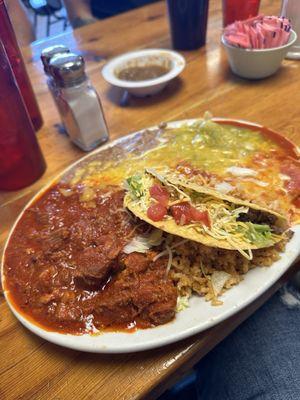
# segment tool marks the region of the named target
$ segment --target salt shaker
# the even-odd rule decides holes
[[[85,151],[90,151],[108,139],[108,131],[99,97],[86,75],[84,60],[82,56],[71,53],[67,53],[57,55],[50,60],[49,67],[50,72],[58,89],[55,95],[58,98],[56,103],[60,109],[63,122],[72,142]]]
[[[63,116],[61,113],[62,108],[63,110],[63,106],[57,103],[61,100],[60,99],[58,92],[58,87],[57,87],[53,78],[50,71],[50,60],[56,55],[61,54],[70,53],[70,50],[65,46],[61,44],[62,45],[56,45],[48,47],[42,50],[41,55],[41,60],[43,64],[44,70],[47,77],[47,84],[50,92],[56,105],[61,118],[63,121]]]
[[[55,82],[50,72],[50,66],[49,66],[51,58],[59,54],[63,54],[71,52],[70,51],[66,46],[62,45],[55,45],[46,48],[42,50],[41,55],[41,60],[43,64],[44,70],[47,77],[47,84],[50,91],[54,98],[55,98],[55,94],[54,92],[56,87]]]

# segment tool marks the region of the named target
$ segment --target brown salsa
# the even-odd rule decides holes
[[[111,187],[97,191],[92,207],[80,201],[80,186],[71,189],[61,185],[55,185],[47,191],[25,211],[12,236],[6,251],[4,267],[5,281],[5,288],[9,293],[9,298],[18,310],[44,328],[60,332],[77,334],[96,331],[106,328],[118,330],[135,327],[145,328],[165,323],[171,320],[175,314],[177,291],[172,282],[166,275],[166,260],[163,256],[154,262],[153,259],[157,253],[150,251],[146,254],[138,253],[124,254],[123,249],[136,233],[143,233],[148,226],[134,219],[123,207],[124,191],[117,187]]]
[[[122,80],[129,81],[141,81],[154,79],[164,75],[168,73],[169,69],[164,66],[158,65],[146,65],[144,66],[140,66],[128,67],[123,69],[118,73],[117,77]]]

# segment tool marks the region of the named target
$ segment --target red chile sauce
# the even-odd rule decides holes
[[[73,334],[92,333],[98,330],[130,330],[138,328],[146,328],[168,322],[175,316],[177,292],[172,282],[165,274],[166,259],[162,257],[153,263],[155,253],[151,251],[147,254],[133,253],[126,255],[122,250],[136,233],[142,234],[149,227],[135,219],[123,208],[124,191],[117,187],[110,187],[105,190],[97,191],[92,208],[80,201],[80,187],[69,189],[62,185],[56,185],[49,189],[26,210],[13,233],[5,254],[4,270],[5,280],[4,285],[11,302],[18,311],[31,321],[47,330]]]

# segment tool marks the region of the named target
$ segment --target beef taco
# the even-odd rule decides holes
[[[233,250],[237,250],[250,260],[252,256],[251,249],[258,249],[272,246],[285,238],[285,233],[288,227],[286,219],[279,214],[243,200],[221,194],[214,190],[191,183],[180,177],[170,170],[158,171],[154,169],[147,169],[142,173],[131,176],[126,181],[127,194],[124,199],[124,205],[136,216],[154,226],[166,232],[213,247]]]

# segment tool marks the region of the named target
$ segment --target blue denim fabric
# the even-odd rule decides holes
[[[111,1],[105,0],[91,0],[90,5],[91,3],[91,9],[94,16],[98,18],[105,18],[127,11],[131,10],[135,8],[150,4],[159,0],[109,0]]]
[[[300,400],[300,292],[289,284],[276,293],[271,299],[204,358],[197,366],[197,386],[198,400]]]

